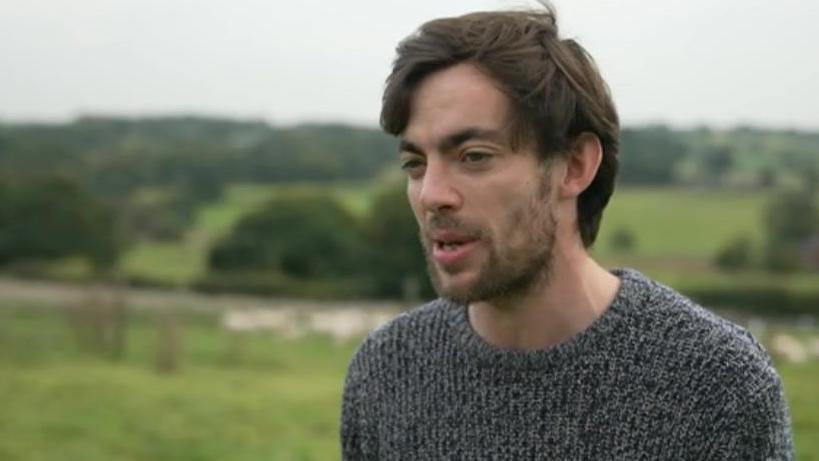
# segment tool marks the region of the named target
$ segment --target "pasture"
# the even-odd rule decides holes
[[[223,199],[218,202],[202,207],[198,212],[194,226],[188,233],[184,239],[178,242],[139,242],[126,253],[121,263],[121,270],[130,277],[163,284],[182,285],[192,282],[205,273],[207,268],[207,253],[212,244],[227,233],[245,215],[264,205],[268,200],[283,194],[310,194],[320,187],[328,188],[354,215],[361,215],[366,212],[374,185],[367,183],[355,184],[341,184],[334,186],[318,186],[307,183],[296,183],[271,186],[247,185],[235,185],[229,188]]]
[[[20,304],[3,301],[0,307],[0,393],[3,397],[3,411],[0,415],[0,458],[5,461],[110,460],[326,460],[339,459],[338,437],[340,400],[345,370],[359,339],[338,342],[325,335],[310,334],[290,339],[269,332],[243,335],[241,348],[236,350],[235,338],[220,328],[218,315],[179,311],[181,326],[181,365],[175,373],[158,373],[156,367],[159,318],[153,310],[132,311],[124,356],[116,362],[82,352],[66,321],[65,306]],[[819,376],[819,360],[804,364],[778,363],[792,410],[798,459],[805,461],[819,460],[819,396],[815,391]]]
[[[617,189],[605,212],[596,251],[603,258],[616,257],[617,253],[612,244],[612,235],[615,231],[624,230],[634,234],[634,246],[630,253],[639,258],[656,259],[708,260],[727,242],[736,237],[746,236],[759,245],[762,239],[762,215],[767,196],[759,192],[692,190],[665,188]]]
[[[190,314],[183,319],[181,368],[174,374],[161,374],[156,371],[157,336],[156,319],[146,314],[137,314],[129,327],[127,352],[121,361],[110,361],[83,353],[78,347],[61,311],[47,308],[3,305],[0,311],[0,393],[3,397],[3,410],[0,414],[0,458],[5,461],[60,460],[323,460],[338,459],[338,424],[342,378],[357,341],[339,344],[325,336],[315,335],[298,339],[289,339],[268,335],[250,335],[244,339],[240,356],[236,352],[230,336],[219,328],[217,317]]]

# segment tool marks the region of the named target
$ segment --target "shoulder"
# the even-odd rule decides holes
[[[427,303],[399,315],[369,334],[356,351],[351,362],[349,373],[358,375],[363,378],[377,369],[382,368],[390,363],[400,362],[409,357],[434,348],[437,342],[443,338],[442,329],[446,327],[448,320],[447,311],[454,307],[445,301],[438,299]]]
[[[658,358],[664,362],[666,367],[675,367],[682,373],[696,375],[700,381],[720,388],[736,399],[747,398],[772,387],[782,386],[766,349],[747,330],[709,311],[696,302],[664,284],[654,281],[635,271],[625,271],[623,277],[638,286],[641,294],[639,305],[634,306],[635,314],[630,324],[634,331],[644,342],[658,346]]]
[[[645,321],[653,343],[662,345],[665,350],[654,363],[674,383],[671,387],[678,397],[678,406],[688,415],[709,428],[707,435],[711,452],[705,459],[794,459],[789,412],[782,382],[767,351],[747,330],[711,312],[685,296],[660,283],[649,281],[645,307]]]
[[[447,321],[447,310],[453,307],[443,300],[436,299],[399,315],[370,333],[360,348],[360,352],[373,352],[378,350],[389,349],[393,347],[411,342],[419,342],[433,334],[435,330],[439,330]]]

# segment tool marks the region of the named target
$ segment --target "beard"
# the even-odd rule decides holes
[[[432,257],[432,243],[422,235],[421,240],[424,246],[428,270],[433,286],[440,297],[462,304],[502,299],[510,300],[528,293],[536,286],[547,283],[550,277],[554,251],[556,223],[553,207],[548,197],[549,184],[543,183],[531,199],[508,210],[504,217],[505,227],[500,235],[495,238],[478,225],[467,222],[448,214],[432,215],[427,226],[429,230],[440,228],[456,230],[477,239],[488,252],[475,280],[461,286],[446,285]]]

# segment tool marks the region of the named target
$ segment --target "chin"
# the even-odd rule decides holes
[[[465,304],[474,301],[475,291],[475,281],[473,277],[469,277],[464,274],[460,274],[453,277],[439,273],[437,279],[434,283],[436,290],[440,297]]]

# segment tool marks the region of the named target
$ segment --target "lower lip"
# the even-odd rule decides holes
[[[449,251],[445,251],[441,246],[436,245],[433,250],[433,258],[440,266],[450,266],[461,262],[466,259],[469,255],[478,245],[478,241],[474,240],[460,245],[456,249]]]

